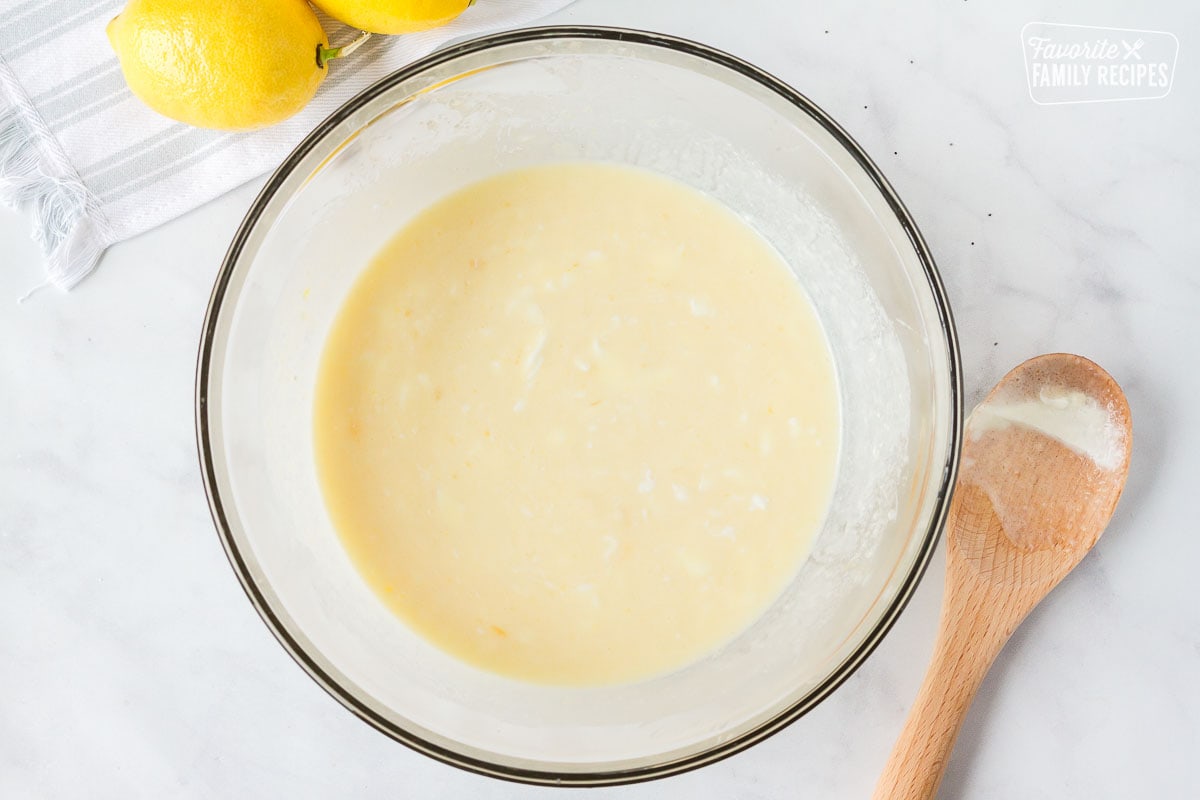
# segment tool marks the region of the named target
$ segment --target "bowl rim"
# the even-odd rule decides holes
[[[195,413],[196,441],[203,482],[214,526],[242,588],[267,627],[292,658],[327,693],[370,726],[414,750],[446,764],[477,774],[526,784],[591,787],[632,784],[689,771],[729,757],[777,733],[818,705],[856,671],[892,628],[925,573],[945,523],[958,468],[964,419],[960,353],[956,328],[943,283],[931,253],[912,216],[878,166],[838,123],[809,98],[764,70],[720,50],[683,38],[642,30],[602,26],[554,25],[526,28],[476,37],[437,51],[387,75],[349,99],[310,132],[270,176],[245,215],[221,263],[203,320],[195,376]],[[505,45],[560,39],[597,39],[658,47],[696,57],[740,74],[782,98],[817,122],[849,153],[874,184],[904,230],[921,264],[932,297],[947,351],[950,399],[949,453],[934,499],[932,516],[913,561],[897,592],[864,639],[832,672],[794,703],[736,737],[672,760],[625,769],[572,772],[533,769],[483,759],[445,747],[402,728],[367,706],[333,678],[293,635],[267,602],[232,534],[217,483],[209,423],[209,386],[217,326],[232,275],[248,239],[273,197],[299,162],[341,122],[379,95],[426,70],[459,57]]]

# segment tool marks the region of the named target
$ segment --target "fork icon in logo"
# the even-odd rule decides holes
[[[1125,50],[1123,60],[1129,60],[1132,56],[1141,62],[1142,56],[1138,51],[1143,47],[1145,43],[1143,39],[1139,38],[1131,45],[1125,40],[1120,41]]]

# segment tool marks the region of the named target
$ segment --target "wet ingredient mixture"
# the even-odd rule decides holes
[[[755,230],[702,193],[647,171],[579,162],[526,169],[485,180],[442,200],[411,221],[365,270],[331,328],[319,372],[314,417],[317,466],[328,510],[345,547],[368,584],[395,613],[432,642],[474,665],[520,679],[558,684],[599,684],[644,678],[685,665],[736,635],[760,615],[795,574],[823,518],[832,488],[839,442],[839,411],[833,366],[818,318],[793,274]]]

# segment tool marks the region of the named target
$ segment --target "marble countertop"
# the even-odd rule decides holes
[[[1200,476],[1200,247],[1191,215],[1200,207],[1200,90],[1195,69],[1200,7],[1183,0],[1146,4],[1082,0],[1008,2],[818,3],[583,0],[549,21],[627,25],[692,37],[756,62],[806,93],[841,122],[880,164],[917,218],[940,265],[960,327],[968,404],[1012,366],[1042,351],[1074,351],[1100,362],[1125,386],[1136,422],[1133,472],[1114,521],[1098,547],[1015,635],[984,684],[953,755],[942,798],[1200,797],[1200,610],[1196,595],[1200,532],[1192,506]],[[213,531],[199,475],[193,433],[193,370],[201,319],[223,250],[258,187],[252,184],[106,254],[99,271],[68,295],[44,289],[20,305],[14,300],[41,279],[41,261],[19,213],[0,214],[0,541],[0,797],[348,797],[543,798],[554,792],[487,780],[430,761],[375,733],[332,700],[293,664],[246,601]],[[913,699],[932,648],[944,569],[940,552],[915,598],[880,648],[838,692],[786,731],[734,758],[664,782],[583,792],[588,798],[866,798]],[[1047,107],[1031,102],[1021,53],[1021,26],[1039,20],[1174,32],[1182,43],[1175,86],[1166,99]]]

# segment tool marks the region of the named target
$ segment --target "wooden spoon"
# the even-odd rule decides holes
[[[1122,390],[1106,372],[1087,359],[1067,353],[1033,358],[1009,372],[968,419],[958,479],[947,522],[947,556],[943,608],[933,658],[917,698],[873,796],[874,800],[916,800],[935,796],[967,708],[1001,648],[1024,618],[1079,562],[1098,540],[1112,515],[1127,477],[1132,439],[1130,411]]]

